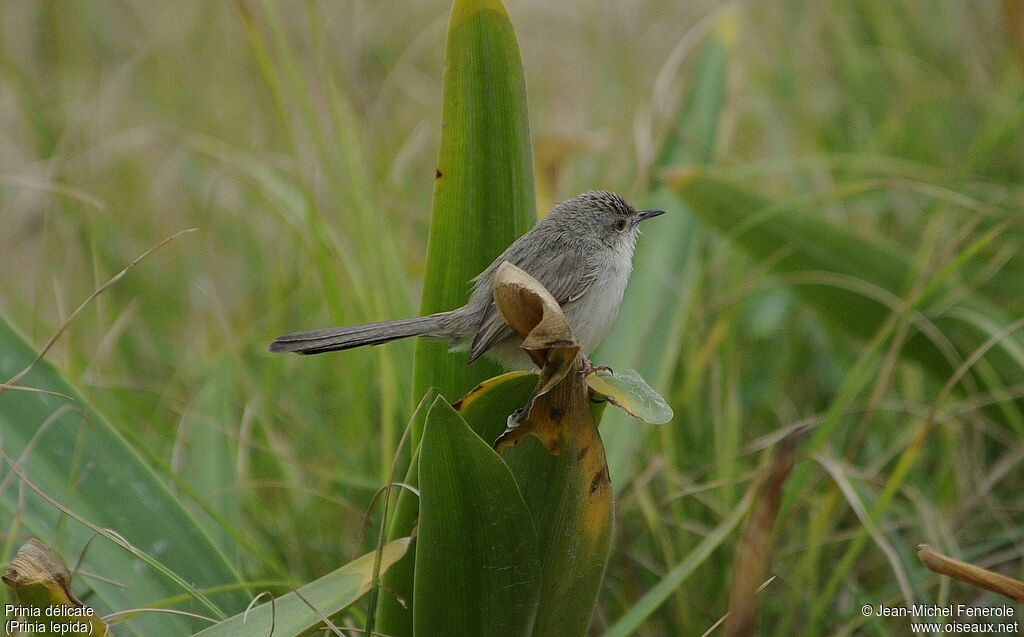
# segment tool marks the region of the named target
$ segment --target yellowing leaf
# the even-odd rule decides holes
[[[633,417],[649,424],[665,424],[673,418],[673,410],[661,396],[651,388],[635,370],[614,373],[604,370],[598,370],[587,376],[587,384],[595,392],[605,397],[611,403]]]

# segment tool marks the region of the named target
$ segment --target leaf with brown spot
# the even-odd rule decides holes
[[[612,524],[612,493],[605,453],[586,382],[580,372],[583,357],[559,305],[539,282],[507,262],[496,273],[494,292],[496,306],[508,324],[524,339],[523,347],[541,367],[540,376],[525,408],[509,419],[510,426],[495,444],[517,481],[529,509],[540,541],[543,579],[540,606],[532,635],[585,636],[595,605],[610,548]],[[536,435],[541,444],[526,439]]]
[[[517,386],[521,380],[529,376],[534,384],[536,381],[536,374],[523,371],[513,371],[492,378],[481,383],[465,394],[452,404],[452,407],[461,412],[466,409],[470,409],[475,407],[474,403],[478,398],[486,396],[492,396],[494,389],[500,387],[504,388],[508,382],[514,382]],[[482,432],[477,430],[477,433],[486,439],[488,437]],[[489,404],[486,408],[490,408]]]

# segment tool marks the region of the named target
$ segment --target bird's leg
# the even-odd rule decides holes
[[[594,366],[586,352],[581,355],[583,359],[581,368],[579,373],[584,377],[601,370],[614,374],[614,371],[608,366],[604,365]]]

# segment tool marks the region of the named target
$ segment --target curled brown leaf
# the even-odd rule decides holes
[[[493,291],[496,306],[505,321],[523,340],[522,348],[528,353],[541,370],[537,386],[529,403],[524,409],[509,417],[508,427],[494,445],[499,452],[505,447],[515,445],[529,435],[536,435],[551,453],[559,453],[562,438],[570,423],[550,415],[566,413],[565,402],[577,394],[585,401],[587,394],[586,382],[578,372],[581,365],[580,349],[559,305],[546,288],[526,272],[507,261],[499,266],[494,278]],[[550,395],[558,387],[557,396]]]

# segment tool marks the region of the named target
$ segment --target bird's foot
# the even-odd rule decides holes
[[[603,365],[594,366],[588,356],[584,355],[583,358],[583,362],[579,373],[584,377],[601,370],[609,372],[610,374],[614,374],[614,371],[609,366]]]

